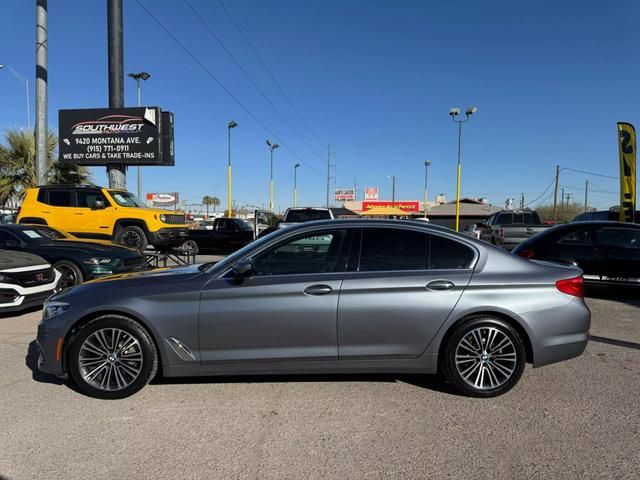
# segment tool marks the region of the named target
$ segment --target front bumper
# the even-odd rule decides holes
[[[188,238],[188,229],[180,227],[181,228],[163,228],[155,232],[149,232],[149,243],[156,247],[165,247],[178,246]]]
[[[38,369],[44,373],[60,376],[65,374],[65,367],[62,355],[58,358],[57,355],[58,351],[62,352],[65,346],[62,342],[67,333],[67,325],[71,323],[65,320],[65,313],[60,316],[41,321],[38,325],[37,331],[36,344],[38,351]],[[58,346],[60,341],[60,349]]]
[[[6,299],[0,302],[0,313],[11,312],[15,312],[42,305],[48,297],[53,294],[60,279],[61,274],[55,270],[55,276],[53,281],[47,284],[31,287],[23,287],[19,285],[9,284],[0,284],[0,290],[4,292],[2,297]],[[6,302],[7,297],[11,297],[10,301]]]

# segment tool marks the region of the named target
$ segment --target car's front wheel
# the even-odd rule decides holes
[[[145,329],[136,322],[126,317],[115,315],[105,315],[89,322],[76,334],[68,354],[68,366],[71,377],[82,392],[92,397],[104,399],[119,399],[127,397],[139,391],[155,376],[158,366],[158,354],[153,341]]]
[[[467,395],[477,397],[492,397],[500,395],[511,389],[520,379],[526,363],[526,353],[523,341],[518,332],[502,319],[484,316],[469,319],[456,328],[446,344],[443,359],[443,372],[447,378],[458,390]]]
[[[116,237],[116,242],[127,247],[142,251],[146,250],[148,243],[148,239],[143,229],[135,225],[132,225],[121,228]]]

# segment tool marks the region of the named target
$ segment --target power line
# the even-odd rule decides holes
[[[536,202],[547,193],[548,190],[554,185],[555,181],[555,176],[551,181],[548,187],[535,199],[525,204],[525,208],[526,207]]]
[[[288,146],[263,122],[230,91],[191,51],[156,17],[142,4],[140,0],[136,0],[136,3],[167,33],[181,49],[213,79],[236,103],[260,125],[274,138],[277,140],[280,145],[286,149],[300,161],[309,167],[310,169],[319,174],[321,173],[307,162]]]
[[[612,179],[617,180],[619,180],[619,177],[612,176],[603,174],[585,171],[583,170],[575,169],[567,167],[562,167],[561,170],[566,170],[584,174],[589,175]]]
[[[320,144],[325,144],[314,132],[286,93],[262,59],[239,25],[226,7],[222,0],[218,0],[223,9],[250,49],[256,57],[269,76],[294,112],[298,115],[302,122]]]
[[[184,0],[189,7],[207,30],[245,76],[265,100],[281,118],[285,123],[308,149],[322,161],[322,158],[304,139],[291,124],[278,108],[277,108],[251,76],[235,57],[204,19],[192,5],[189,0]]]

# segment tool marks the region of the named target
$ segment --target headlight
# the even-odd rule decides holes
[[[53,302],[45,302],[43,310],[43,320],[55,317],[61,314],[70,308],[69,304],[61,302],[51,301]]]
[[[84,259],[83,263],[89,265],[108,265],[116,262],[119,260],[110,258],[93,257],[85,260]]]
[[[166,223],[166,215],[162,214],[161,214],[159,218],[160,218],[160,220],[164,223]]]

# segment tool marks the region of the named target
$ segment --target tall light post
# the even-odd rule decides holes
[[[228,206],[228,216],[231,217],[233,216],[232,203],[232,182],[231,159],[231,130],[239,125],[233,119],[228,124],[228,167],[227,184],[228,190],[227,194]]]
[[[426,220],[427,216],[427,212],[428,192],[428,169],[431,164],[431,161],[426,161],[424,162],[425,168],[425,177],[424,198],[424,217]]]
[[[296,163],[294,166],[294,179],[293,200],[293,207],[297,207],[297,170],[300,166],[300,163]]]
[[[128,76],[133,79],[137,82],[137,107],[141,107],[141,80],[144,81],[148,80],[152,76],[148,73],[143,71],[138,73],[129,73]],[[137,194],[138,198],[142,198],[142,186],[141,167],[137,165]]]
[[[271,140],[265,140],[268,146],[270,151],[270,198],[269,207],[270,213],[273,213],[273,205],[274,207],[273,198],[273,193],[274,189],[273,180],[273,151],[280,146],[279,145],[270,141]]]
[[[395,206],[395,199],[396,181],[396,176],[394,175],[392,176],[388,176],[386,177],[392,179],[392,205]]]
[[[25,89],[26,103],[27,121],[27,125],[28,129],[31,129],[30,101],[29,98],[29,83],[27,79],[22,75],[9,66],[7,65],[0,65],[0,69],[6,69],[17,79],[24,85]]]
[[[449,113],[453,121],[458,124],[458,143],[457,166],[456,202],[456,231],[459,231],[459,221],[460,199],[461,164],[461,138],[462,124],[468,121],[471,116],[477,111],[477,107],[469,107],[465,112],[465,117],[462,121],[457,118],[460,113],[460,108],[452,108]]]

